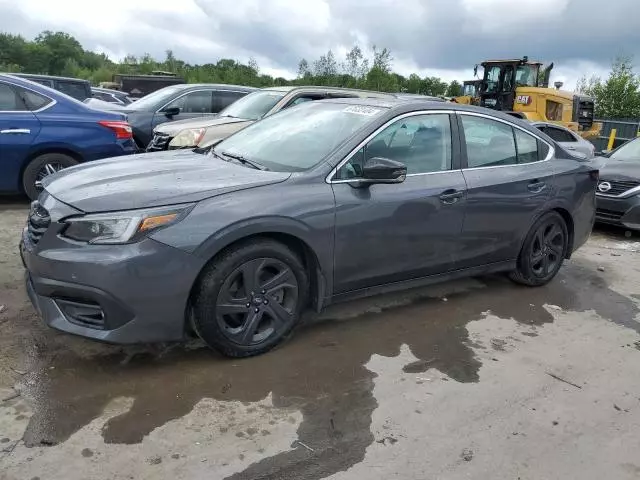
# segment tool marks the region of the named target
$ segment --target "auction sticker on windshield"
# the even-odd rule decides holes
[[[368,116],[373,116],[379,113],[380,109],[364,106],[349,106],[344,109],[343,112],[351,113]]]

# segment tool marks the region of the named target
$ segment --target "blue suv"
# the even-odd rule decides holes
[[[61,169],[86,161],[135,153],[136,147],[132,137],[132,131],[125,114],[95,110],[63,93],[27,80],[6,74],[0,74],[0,192],[7,193],[25,192],[32,200],[38,196],[43,178]]]

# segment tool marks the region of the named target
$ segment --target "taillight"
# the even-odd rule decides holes
[[[116,135],[116,139],[130,139],[133,137],[132,132],[132,128],[127,122],[123,121],[99,121],[98,123],[102,126],[107,128],[113,131]]]

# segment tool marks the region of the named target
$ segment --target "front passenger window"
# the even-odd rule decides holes
[[[408,174],[416,174],[450,170],[452,153],[450,118],[449,114],[427,114],[408,117],[398,120],[380,132],[354,155],[349,161],[338,170],[335,179],[339,180],[356,179],[362,176],[363,166],[369,160],[376,157],[382,157],[398,161],[406,165]]]

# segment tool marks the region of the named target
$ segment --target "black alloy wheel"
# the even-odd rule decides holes
[[[297,310],[298,294],[298,282],[291,269],[281,261],[274,258],[257,258],[244,263],[230,274],[224,282],[219,292],[216,307],[216,317],[221,331],[229,340],[243,346],[251,346],[263,342],[273,335],[278,336],[288,329]]]
[[[534,240],[531,245],[530,252],[530,261],[532,272],[537,278],[545,278],[557,268],[558,264],[562,262],[566,242],[565,233],[561,227],[553,219],[540,226],[535,233]]]
[[[517,283],[529,286],[542,286],[552,280],[560,269],[569,249],[569,236],[566,222],[560,214],[554,211],[546,213],[536,221],[530,230],[525,240],[517,262],[517,269],[510,274],[510,278]]]
[[[193,328],[200,338],[211,347],[228,356],[245,357],[264,353],[285,340],[299,323],[302,311],[306,304],[309,288],[308,274],[300,257],[284,245],[272,239],[255,239],[235,245],[215,257],[204,270],[193,294],[191,321]]]

